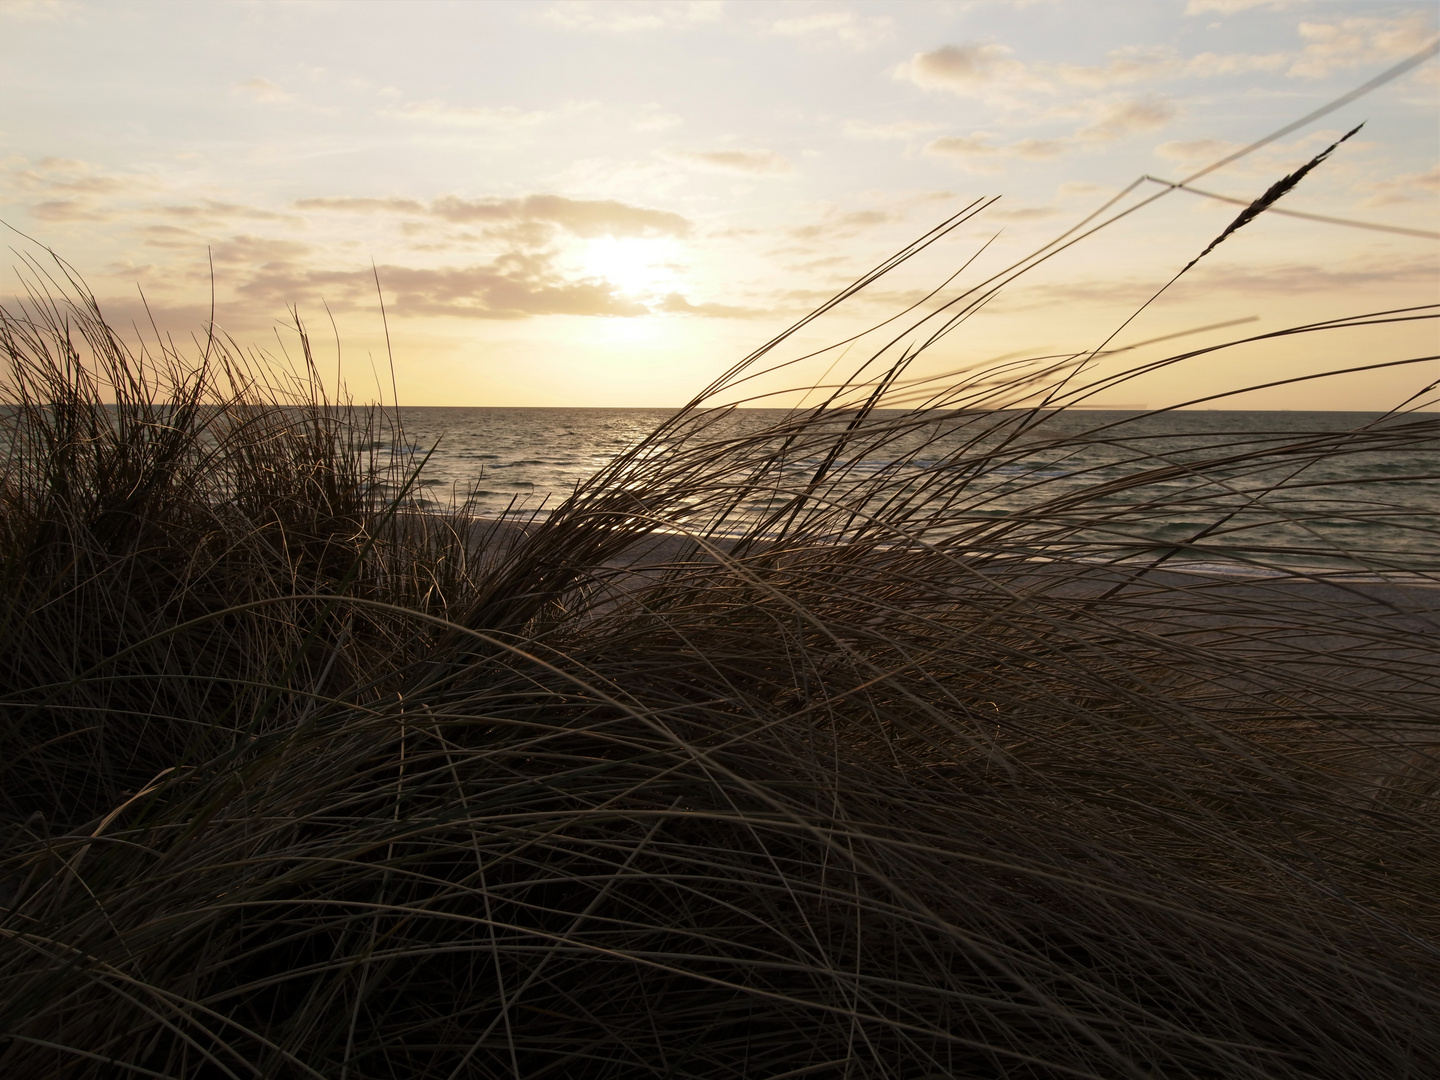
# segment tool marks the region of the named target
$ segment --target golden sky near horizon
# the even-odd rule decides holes
[[[948,296],[1053,239],[1141,176],[1177,181],[1338,97],[1435,41],[1435,5],[1367,0],[1055,0],[896,2],[166,2],[0,1],[0,220],[67,259],[118,322],[142,321],[141,292],[160,326],[179,336],[203,330],[213,261],[217,324],[238,341],[279,350],[292,306],[307,323],[327,366],[336,359],[357,398],[391,395],[374,276],[383,288],[401,401],[418,405],[674,405],[888,255],[979,198],[1000,200],[787,345],[790,356],[889,318],[970,261]],[[1297,212],[1382,226],[1371,230],[1268,213],[1233,236],[1123,331],[1118,346],[1220,323],[1250,322],[1183,338],[1185,346],[1363,312],[1435,303],[1440,282],[1440,65],[1433,59],[1368,95],[1196,182],[1200,188],[1247,202],[1363,119],[1366,126],[1279,204]],[[1239,206],[1176,191],[1037,267],[930,349],[915,373],[1095,348],[1233,218]],[[1156,406],[1311,371],[1438,352],[1433,322],[1307,336],[1215,354],[1101,395],[1095,404]],[[1249,394],[1226,404],[1259,408],[1385,409],[1440,375],[1433,363]],[[825,369],[799,366],[759,388],[816,380]],[[1145,180],[1130,202],[1165,189]]]

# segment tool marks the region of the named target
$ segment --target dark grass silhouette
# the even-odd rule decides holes
[[[192,351],[127,349],[77,282],[60,278],[1,315],[7,449],[0,481],[0,790],[6,830],[0,861],[0,1070],[15,1077],[1423,1077],[1440,1057],[1440,773],[1435,740],[1440,688],[1433,566],[1434,510],[1402,504],[1415,471],[1393,473],[1360,508],[1314,510],[1316,468],[1362,454],[1413,462],[1440,443],[1435,419],[1403,412],[1346,432],[1229,432],[1179,456],[1140,422],[1075,424],[1069,409],[1126,378],[1213,348],[1092,375],[1092,353],[913,380],[907,366],[992,286],[928,307],[817,404],[760,424],[712,403],[744,386],[776,343],[760,350],[542,519],[514,528],[410,507],[415,468],[389,414],[327,399],[302,334],[302,366],[288,379],[212,334]],[[1036,473],[1016,495],[1012,465],[1094,454],[1109,455],[1080,489]],[[1176,555],[1271,568],[1260,581],[1175,571]],[[1341,548],[1308,526],[1349,513],[1382,540]],[[1416,309],[1283,331],[1284,335],[1434,316]],[[1205,528],[1158,544],[1155,526],[1199,515]],[[1385,521],[1418,537],[1402,554],[1383,540]]]

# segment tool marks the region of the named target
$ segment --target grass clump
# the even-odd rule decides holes
[[[1383,544],[1341,551],[1317,532],[1310,477],[1351,457],[1433,453],[1436,421],[1410,414],[1347,432],[1227,432],[1175,449],[1142,426],[1083,422],[1066,409],[989,411],[1022,384],[1060,407],[1095,389],[1068,364],[977,372],[931,387],[902,380],[911,353],[841,380],[818,406],[763,418],[694,402],[548,515],[518,529],[406,508],[412,475],[387,414],[327,400],[308,353],[289,382],[212,335],[192,352],[128,350],[83,290],[4,311],[6,457],[0,477],[0,761],[5,837],[0,857],[0,1067],[8,1076],[317,1077],[1420,1077],[1440,1059],[1435,610],[1425,587],[1292,568],[1322,556],[1393,571],[1404,561]],[[1174,570],[1186,556],[1218,552],[1273,572],[1254,581]],[[1433,536],[1434,514],[1378,497],[1352,514]],[[1157,540],[1156,525],[1199,513],[1208,527]],[[1048,472],[1014,465],[1072,461],[1066,484]]]

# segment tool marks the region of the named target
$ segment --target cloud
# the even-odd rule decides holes
[[[152,177],[136,174],[117,174],[101,172],[97,166],[80,160],[49,157],[41,160],[34,168],[18,170],[17,179],[23,188],[39,191],[63,193],[80,196],[112,196],[151,190],[157,185]]]
[[[1088,66],[1068,64],[1053,65],[1054,72],[1068,83],[1097,88],[1154,78],[1175,72],[1181,63],[1170,48],[1129,46],[1109,52],[1109,63],[1103,66]]]
[[[1400,175],[1387,180],[1362,185],[1362,189],[1377,192],[1365,200],[1364,205],[1371,206],[1393,205],[1418,201],[1434,202],[1436,196],[1440,196],[1440,164],[1425,172]]]
[[[1227,257],[1217,252],[1214,263],[1203,263],[1185,279],[1181,287],[1189,295],[1237,294],[1245,298],[1268,294],[1283,297],[1342,295],[1363,290],[1393,289],[1397,286],[1426,285],[1434,281],[1434,262],[1421,257],[1406,260],[1356,261],[1346,265],[1295,262],[1285,263],[1245,264],[1239,250]],[[1154,293],[1155,281],[1135,278],[1096,279],[1081,276],[1032,285],[1011,295],[1006,303],[1016,309],[1050,306],[1058,302],[1096,302],[1132,305]]]
[[[515,129],[535,126],[551,120],[588,111],[596,107],[594,102],[569,102],[557,110],[526,110],[511,106],[453,106],[437,98],[423,101],[411,102],[394,109],[380,110],[380,116],[416,121],[439,125],[496,129]]]
[[[1206,163],[1218,160],[1243,147],[1243,144],[1211,138],[1194,140],[1165,142],[1155,148],[1156,155],[1167,160],[1187,165]]]
[[[296,241],[239,234],[211,247],[211,254],[216,264],[256,267],[266,270],[287,267],[313,251],[310,246]]]
[[[1208,51],[1186,59],[1167,46],[1128,46],[1110,51],[1104,64],[1037,63],[1028,65],[1014,58],[1011,48],[994,43],[972,43],[963,45],[947,45],[930,52],[918,53],[894,70],[895,77],[929,89],[938,89],[1012,106],[1018,104],[1017,95],[1056,94],[1075,86],[1098,90],[1152,80],[1183,78],[1209,78],[1260,70],[1279,70],[1291,62],[1294,56],[1281,53],[1259,54],[1219,54]]]
[[[987,216],[1006,221],[1023,222],[1047,219],[1055,216],[1061,212],[1055,207],[1000,207],[987,210]]]
[[[443,268],[418,268],[383,264],[376,269],[390,312],[402,316],[439,316],[504,320],[549,315],[633,317],[648,314],[647,307],[617,294],[611,283],[592,280],[566,280],[553,270],[547,255],[511,252],[485,264]],[[238,292],[250,299],[271,304],[287,304],[324,299],[335,309],[374,306],[375,281],[370,269],[347,271],[307,269],[271,265],[239,287]]]
[[[922,152],[927,155],[951,158],[967,162],[975,158],[1019,158],[1029,160],[1048,160],[1062,155],[1069,146],[1066,140],[1048,140],[1029,138],[1006,144],[998,143],[987,133],[981,132],[966,136],[943,136],[933,140],[924,147]]]
[[[1012,49],[993,43],[971,43],[963,45],[946,45],[930,52],[918,53],[894,70],[895,77],[929,89],[939,89],[965,95],[982,95],[993,87],[1034,86],[1036,81],[1024,64],[1012,58]]]
[[[1298,263],[1263,266],[1240,266],[1233,264],[1210,268],[1197,275],[1201,284],[1208,289],[1246,294],[1267,293],[1289,296],[1312,294],[1342,295],[1348,291],[1408,284],[1426,285],[1434,282],[1434,262],[1418,257],[1407,261],[1395,260],[1339,266]]]
[[[858,51],[872,47],[892,35],[893,20],[888,17],[868,17],[845,11],[831,11],[776,20],[767,25],[768,32],[774,35],[795,38],[811,45],[839,45]]]
[[[680,314],[719,318],[738,318],[743,319],[763,317],[771,313],[762,309],[732,306],[713,303],[693,304],[678,292],[671,292],[654,308],[657,312],[669,314]]]
[[[1201,78],[1215,77],[1248,72],[1277,70],[1289,63],[1289,57],[1283,53],[1251,54],[1219,54],[1207,52],[1196,55],[1186,62],[1181,73],[1187,76]]]
[[[1189,0],[1185,11],[1185,15],[1216,14],[1233,14],[1256,7],[1262,7],[1273,10],[1282,10],[1299,6],[1305,0]]]
[[[630,124],[631,130],[639,132],[668,130],[682,124],[683,120],[680,116],[663,111],[662,107],[657,103],[650,103],[644,107],[641,113]]]
[[[479,223],[499,226],[539,222],[557,226],[577,236],[589,238],[601,236],[630,237],[662,235],[685,236],[691,231],[692,224],[680,214],[631,205],[613,200],[576,200],[554,195],[532,195],[518,198],[466,200],[455,196],[443,196],[428,203],[403,198],[358,198],[336,197],[301,199],[294,204],[296,209],[425,216],[459,224]]]
[[[10,182],[26,200],[28,212],[36,219],[56,223],[111,220],[117,215],[112,203],[128,196],[140,195],[154,190],[158,185],[155,178],[141,174],[108,173],[85,161],[49,157],[30,167],[22,158],[10,172]]]
[[[1181,58],[1171,48],[1128,46],[1108,53],[1108,64],[1097,66],[1062,64],[1041,66],[1038,70],[1046,74],[1052,74],[1067,83],[1097,89],[1163,78],[1210,78],[1261,70],[1279,70],[1292,60],[1284,53],[1254,54],[1237,53],[1233,54],[1202,53],[1188,59]]]
[[[847,121],[844,130],[846,135],[853,138],[874,139],[907,139],[933,131],[942,125],[929,121],[897,121],[886,124],[876,124],[864,121]]]
[[[793,172],[793,165],[789,160],[774,151],[761,149],[749,150],[732,149],[711,151],[667,150],[661,151],[661,156],[678,164],[703,171],[765,176],[781,175]]]
[[[1301,39],[1307,43],[1287,74],[1304,78],[1322,78],[1335,71],[1397,59],[1415,53],[1435,36],[1433,22],[1424,14],[1416,12],[1394,18],[1358,17],[1329,22],[1302,22],[1298,28]]]
[[[63,223],[85,221],[95,222],[110,221],[116,216],[113,212],[96,207],[89,200],[63,199],[61,200],[47,200],[31,205],[29,209],[30,215],[38,220],[55,223]]]
[[[718,21],[723,15],[723,0],[655,0],[643,4],[628,0],[569,0],[552,4],[541,13],[541,19],[553,26],[575,32],[621,34],[679,28]]]
[[[192,230],[180,226],[164,224],[151,224],[137,227],[134,231],[147,246],[176,250],[194,250],[204,240]]]
[[[821,222],[811,225],[794,227],[786,231],[794,239],[805,241],[823,238],[832,240],[851,237],[876,226],[900,220],[902,215],[888,211],[873,209],[868,209],[841,213],[831,212]]]
[[[237,89],[243,90],[257,101],[265,103],[281,103],[294,100],[295,96],[272,82],[263,78],[256,77],[236,84]]]
[[[198,204],[169,205],[157,207],[156,212],[170,217],[195,223],[214,223],[237,220],[294,222],[298,220],[294,215],[281,213],[259,208],[207,199]]]
[[[0,0],[0,17],[17,21],[51,21],[65,18],[75,13],[75,5],[57,0]]]
[[[987,132],[975,132],[969,135],[946,135],[932,140],[923,147],[922,154],[956,160],[973,172],[996,172],[1000,161],[1007,159],[1042,161],[1055,159],[1074,149],[1103,144],[1134,134],[1159,128],[1177,113],[1176,107],[1164,99],[1145,98],[1100,103],[1093,108],[1094,119],[1070,136],[1061,138],[1026,138],[1003,143]]]
[[[1094,143],[1114,141],[1133,134],[1160,129],[1177,114],[1178,110],[1174,103],[1164,99],[1151,97],[1117,102],[1102,106],[1100,113],[1094,121],[1077,132],[1076,137],[1082,141]]]
[[[1227,175],[1274,179],[1304,163],[1319,149],[1335,140],[1342,133],[1340,129],[1317,129],[1293,141],[1270,144],[1227,167]],[[1159,144],[1154,151],[1157,156],[1188,169],[1208,165],[1244,148],[1244,143],[1209,138],[1194,140],[1172,141]]]

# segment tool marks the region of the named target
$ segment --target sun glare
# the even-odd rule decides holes
[[[622,293],[633,296],[662,295],[675,290],[680,283],[669,264],[676,255],[674,242],[668,239],[607,238],[589,241],[581,255],[581,265],[585,276],[607,280]]]

